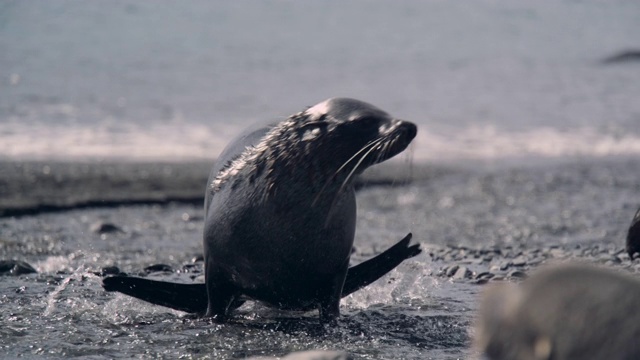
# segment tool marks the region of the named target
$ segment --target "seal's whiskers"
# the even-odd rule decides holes
[[[325,225],[328,224],[338,199],[344,188],[367,157],[372,151],[377,150],[379,145],[385,141],[385,138],[378,138],[371,142],[369,148],[361,157],[342,183],[339,189],[335,194],[328,212],[326,218]],[[362,151],[358,151],[358,154],[362,153]]]
[[[361,156],[359,160],[347,176],[341,185],[337,193],[341,193],[344,189],[344,187],[349,181],[353,176],[353,175],[358,169],[362,164],[363,162],[372,151],[376,150],[379,145],[384,142],[385,138],[381,138],[374,140],[373,145],[367,150],[365,154]]]
[[[374,147],[377,143],[379,139],[375,139],[368,142],[359,150],[339,167],[327,180],[314,199],[311,206],[315,206],[320,197],[324,191],[327,187],[335,178],[348,164],[359,156],[363,152],[368,151],[370,147]]]

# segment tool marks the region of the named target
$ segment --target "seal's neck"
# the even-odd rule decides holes
[[[350,184],[346,184],[348,171],[339,171],[340,160],[328,156],[327,152],[331,151],[324,142],[328,140],[321,130],[316,129],[307,131],[303,128],[304,122],[304,113],[299,113],[278,124],[273,128],[255,145],[246,147],[241,154],[222,168],[211,183],[212,191],[216,192],[227,186],[237,186],[244,182],[248,182],[251,187],[269,197],[277,193],[286,193],[300,191],[332,197],[338,192],[350,188]]]

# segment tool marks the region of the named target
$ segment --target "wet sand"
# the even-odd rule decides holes
[[[107,207],[148,204],[166,204],[170,203],[203,204],[205,186],[209,173],[214,161],[184,162],[108,162],[102,161],[88,162],[34,161],[15,162],[6,160],[0,163],[0,217],[20,216],[92,207]],[[366,185],[402,185],[410,179],[424,178],[431,175],[429,169],[425,168],[411,172],[402,164],[385,164],[369,171],[355,186],[359,187]]]
[[[38,161],[16,162],[5,161],[0,164],[0,216],[15,216],[73,209],[87,207],[98,207],[140,204],[160,204],[172,202],[193,203],[202,202],[204,190],[210,166],[208,163],[158,163],[94,162],[52,162]]]

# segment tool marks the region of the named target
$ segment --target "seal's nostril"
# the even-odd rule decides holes
[[[401,126],[402,126],[402,130],[406,133],[409,138],[412,139],[417,135],[417,126],[414,124],[410,122],[402,121]]]

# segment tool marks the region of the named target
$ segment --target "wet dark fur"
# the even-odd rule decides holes
[[[228,146],[211,172],[205,199],[206,220],[204,236],[207,307],[206,315],[222,321],[241,300],[247,297],[284,309],[319,309],[321,319],[328,321],[339,316],[339,298],[376,280],[404,260],[421,252],[417,245],[409,246],[409,236],[382,255],[347,270],[354,238],[356,213],[353,179],[367,167],[385,160],[403,151],[415,136],[417,128],[411,123],[394,119],[384,112],[368,104],[352,99],[330,99],[278,123],[242,135]],[[153,301],[155,296],[135,292],[146,286],[138,282],[131,287],[121,280],[105,280],[105,287],[171,307],[185,309],[185,301],[171,300],[176,289],[156,284],[160,290],[158,296],[164,300]],[[155,284],[145,287],[150,291]]]
[[[636,255],[636,254],[640,252],[640,209],[638,209],[633,218],[630,227],[628,231],[626,242],[626,249],[629,256],[633,261]]]

